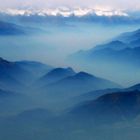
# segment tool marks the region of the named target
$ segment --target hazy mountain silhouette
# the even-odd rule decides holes
[[[5,60],[2,58],[0,58],[0,87],[3,89],[9,90],[16,89],[25,89],[25,86],[29,86],[32,82],[45,73],[50,70],[51,70],[51,67],[44,64],[43,64],[36,62],[25,61],[17,62],[12,62]]]
[[[29,27],[26,25],[27,26],[15,24],[15,20],[12,24],[11,22],[12,18],[9,23],[9,19],[7,23],[4,19],[4,21],[0,21],[0,36],[8,36],[12,35],[13,36],[18,35],[16,36],[22,35],[26,35],[38,33],[43,32],[41,33],[45,33],[47,32],[39,28],[31,27],[29,25]]]
[[[95,90],[88,92],[81,94],[83,95],[77,96],[72,100],[77,103],[78,103],[90,100],[94,100],[101,96],[105,95],[106,94],[118,92],[125,92],[134,91],[135,90],[140,91],[140,84],[137,84],[130,87],[126,88],[114,88],[99,90]]]
[[[75,73],[73,69],[71,68],[56,68],[52,70],[40,78],[39,81],[38,80],[36,84],[37,84],[41,86],[45,86],[45,85],[53,83],[65,78],[69,76],[73,76]]]
[[[136,42],[139,42],[140,38],[140,29],[138,29],[138,30],[130,32],[127,32],[122,34],[115,38],[117,39],[124,42],[128,44],[131,44],[135,46],[138,44]],[[132,45],[131,47],[133,47]],[[135,43],[136,43],[136,44],[135,45]],[[140,45],[138,45],[138,46],[139,46]]]
[[[92,90],[104,89],[109,88],[117,88],[121,87],[121,86],[115,83],[108,80],[97,77],[94,76],[85,72],[79,72],[72,76],[69,76],[63,79],[56,82],[43,87],[44,92],[47,94],[49,94],[55,97],[59,96],[63,98],[66,98],[76,96],[82,93],[91,91]]]
[[[80,102],[91,100],[97,99],[99,97],[105,94],[109,93],[118,92],[116,91],[121,91],[124,89],[118,88],[111,88],[111,89],[97,90],[92,91],[88,92],[85,93],[81,95],[74,98],[75,101]]]
[[[140,92],[136,90],[135,91],[119,92],[112,93],[110,94],[106,94],[102,96],[95,100],[86,102],[81,105],[80,105],[71,111],[70,114],[72,114],[76,117],[92,121],[94,123],[102,123],[100,124],[109,123],[114,123],[124,121],[129,121],[135,119],[139,114],[140,116]]]
[[[133,65],[137,67],[139,67],[140,51],[140,43],[136,48],[135,46],[134,48],[132,44],[127,44],[120,41],[113,41],[106,44],[100,45],[99,45],[89,50],[85,51],[80,51],[70,56],[70,59],[72,59],[76,61],[77,58],[78,60],[78,61],[82,60],[91,62],[111,63],[116,63],[117,66],[118,62],[120,64]],[[140,42],[136,42],[139,44]],[[107,61],[109,62],[106,62]]]
[[[33,61],[19,61],[14,63],[16,63],[17,64],[21,67],[27,71],[28,71],[34,75],[34,76],[39,78],[40,77],[44,75],[46,73],[53,69],[53,67],[46,64],[44,64],[39,62]]]
[[[130,46],[120,41],[116,40],[102,45],[97,45],[94,49],[93,47],[93,52],[95,50],[99,50],[107,48],[114,50],[117,50],[115,51],[119,50],[118,51],[124,49],[128,48]]]
[[[16,89],[17,88],[18,90],[19,86],[21,89],[22,85],[24,88],[22,81],[23,78],[26,78],[23,76],[27,75],[28,72],[24,70],[13,62],[8,62],[10,61],[5,60],[2,58],[0,58],[0,84],[1,88],[7,89],[12,88]]]
[[[85,51],[80,51],[73,55],[73,57],[76,56],[74,57],[78,56],[76,57],[80,56],[79,57],[81,56],[81,58],[84,57],[91,57],[91,58],[95,56],[93,55],[97,53],[96,52],[100,53],[100,50],[102,55],[103,51],[103,50],[109,53],[110,53],[111,50],[117,53],[119,52],[117,51],[123,51],[124,53],[131,48],[140,47],[140,36],[139,38],[140,33],[140,29],[137,30],[132,32],[122,33],[124,34],[122,34],[118,37],[117,37],[112,41],[105,44],[98,45],[89,50]],[[134,49],[130,50],[133,51],[133,50]],[[114,55],[113,53],[112,57]]]
[[[2,21],[0,21],[0,35],[24,35],[25,33],[23,29],[19,26],[15,24]]]
[[[140,75],[139,71],[140,69],[140,61],[139,63],[140,57],[140,43],[139,34],[140,30],[135,31],[130,33],[125,33],[125,35],[129,34],[133,35],[133,39],[135,36],[135,40],[129,41],[124,43],[123,40],[123,39],[115,38],[117,39],[108,43],[99,45],[92,48],[88,50],[82,50],[77,52],[73,54],[68,57],[68,60],[70,63],[71,64],[75,66],[75,65],[81,68],[85,67],[85,70],[90,71],[92,70],[96,75],[100,75],[108,80],[111,76],[111,80],[116,81],[116,82],[125,84],[127,86],[140,82],[138,78]],[[133,80],[128,83],[125,81],[128,81],[130,78]],[[131,76],[132,74],[134,78],[132,79]]]
[[[139,90],[140,92],[140,84],[137,84],[128,88],[126,89],[129,90]]]

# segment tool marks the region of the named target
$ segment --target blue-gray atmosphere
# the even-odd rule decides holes
[[[89,0],[85,1],[79,0],[72,1],[64,0],[6,0],[4,1],[0,0],[0,93],[0,140],[140,140],[140,46],[140,1],[136,0],[131,1],[125,0]]]

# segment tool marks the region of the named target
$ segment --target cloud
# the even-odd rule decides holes
[[[120,9],[139,9],[140,7],[140,1],[138,0],[132,0],[134,1],[126,0],[85,0],[87,1],[79,0],[69,0],[71,1],[65,0],[4,0],[0,0],[0,8],[20,8],[29,7],[38,8],[55,7],[62,7],[60,6],[74,7],[78,6],[83,7],[99,7]]]
[[[140,11],[135,12],[131,12],[119,10],[111,10],[88,8],[70,8],[64,7],[62,8],[56,8],[36,9],[19,9],[13,8],[5,10],[0,10],[0,16],[1,20],[5,19],[3,20],[9,19],[7,20],[11,22],[13,21],[32,22],[36,22],[41,23],[39,22],[45,23],[49,23],[59,25],[63,25],[67,26],[71,20],[71,22],[77,21],[80,22],[85,22],[105,24],[112,25],[132,24],[137,25],[140,23]]]
[[[66,17],[73,16],[77,16],[79,17],[89,15],[106,16],[110,17],[111,16],[129,16],[126,12],[119,10],[108,10],[102,9],[86,8],[70,8],[65,7],[61,8],[50,8],[35,10],[37,9],[9,9],[1,10],[0,12],[5,13],[9,15],[28,15],[26,16],[32,15],[47,16],[45,15],[51,16],[55,16],[60,15]]]

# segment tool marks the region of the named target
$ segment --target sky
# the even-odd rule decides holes
[[[121,9],[128,9],[133,10],[140,9],[140,0],[132,0],[134,1],[128,0],[4,0],[0,0],[0,8],[23,8],[27,7],[38,8],[55,8],[63,6],[72,7],[87,7],[104,8]]]

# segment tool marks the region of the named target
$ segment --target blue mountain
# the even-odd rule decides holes
[[[92,48],[88,50],[79,51],[71,55],[68,59],[71,65],[72,64],[77,65],[82,68],[84,67],[87,71],[89,70],[98,75],[103,74],[100,76],[107,78],[108,80],[111,76],[111,80],[122,83],[127,85],[127,86],[135,83],[140,82],[138,78],[140,75],[139,71],[140,67],[140,40],[139,38],[140,30],[139,30],[129,33],[125,33],[125,37],[128,34],[128,36],[135,38],[134,40],[130,40],[129,42],[129,38],[127,41],[123,42],[125,40],[117,38],[115,38],[117,39],[108,43],[99,45]],[[134,75],[134,77],[130,83],[125,82],[127,81],[132,77],[130,76]],[[120,38],[122,37],[123,39],[122,35]],[[120,77],[122,78],[117,78]],[[134,74],[135,72],[135,76]]]
[[[135,44],[136,40],[138,42],[140,39],[140,29],[138,29],[138,30],[130,32],[127,32],[122,34],[115,38],[117,39],[124,42],[128,44]],[[133,42],[135,43],[132,43]],[[133,46],[132,45],[132,47],[133,47]]]
[[[34,61],[16,61],[15,63],[19,66],[27,71],[28,71],[34,75],[34,76],[38,78],[42,76],[53,69],[53,67],[49,65]]]
[[[119,50],[117,51],[125,49],[129,47],[130,46],[121,41],[117,40],[114,41],[112,41],[108,43],[102,45],[98,45],[94,48],[93,49],[92,51],[104,49],[109,48],[107,49],[117,50],[115,51]]]
[[[22,87],[23,86],[24,88],[23,80],[24,80],[28,77],[26,76],[25,78],[25,75],[29,75],[29,73],[28,72],[24,70],[16,64],[14,62],[10,62],[6,60],[5,60],[2,58],[0,58],[0,87],[3,89],[7,89],[5,90],[9,89],[9,90],[13,89],[17,89]]]
[[[102,90],[95,90],[88,92],[85,93],[81,95],[74,98],[74,101],[77,102],[82,102],[83,101],[84,102],[85,101],[97,99],[99,97],[106,94],[119,92],[123,92],[134,91],[135,90],[140,91],[140,84],[137,84],[130,87],[126,88],[110,88]]]
[[[16,89],[24,89],[25,87],[30,85],[34,80],[38,79],[38,77],[42,76],[44,73],[48,72],[51,68],[51,67],[41,63],[35,62],[25,61],[15,62],[11,62],[6,60],[2,58],[0,58],[0,87],[3,89],[9,90]]]
[[[71,68],[56,68],[54,69],[53,69],[49,72],[43,76],[38,80],[36,84],[41,85],[39,86],[43,86],[56,82],[69,76],[73,76],[75,73],[73,69]]]
[[[39,28],[31,27],[26,25],[26,26],[22,24],[23,25],[21,25],[17,23],[14,23],[16,22],[11,20],[13,19],[9,20],[13,22],[11,22],[1,21],[0,19],[0,35],[3,36],[8,36],[13,35],[11,36],[20,35],[27,35],[32,34],[39,33],[42,32],[40,33],[45,33],[47,32]],[[7,21],[9,21],[8,19]]]
[[[65,98],[77,96],[83,93],[88,92],[92,90],[104,89],[109,88],[120,88],[121,86],[115,83],[108,80],[97,77],[93,75],[89,74],[85,72],[80,72],[71,76],[67,76],[67,77],[60,80],[51,84],[49,84],[43,87],[44,93],[51,96],[52,94],[52,98],[55,94],[55,97],[60,97]]]
[[[128,88],[126,89],[128,90],[139,90],[140,92],[140,84],[137,84],[132,86]]]
[[[138,61],[136,60],[140,58],[138,56],[140,52],[140,39],[139,34],[140,36],[140,30],[137,30],[135,31],[122,34],[118,37],[117,37],[112,41],[105,44],[98,45],[94,47],[93,48],[86,51],[80,51],[76,53],[71,56],[70,57],[75,60],[78,59],[85,60],[87,59],[92,61],[99,60],[103,60],[103,61],[107,59],[107,60],[112,59],[116,61],[122,62],[127,61],[126,63],[129,64],[130,59],[131,60],[133,64],[133,62]]]
[[[0,21],[0,35],[24,35],[25,33],[22,26],[21,28],[20,26],[15,24],[2,21]]]
[[[79,105],[73,109],[70,113],[70,114],[76,118],[82,119],[83,120],[87,120],[88,118],[88,122],[96,124],[96,123],[103,124],[110,124],[120,122],[125,122],[133,120],[138,116],[140,115],[140,91],[136,90],[133,91],[117,92],[104,95],[95,100],[93,100],[86,102],[81,103],[81,105]]]

